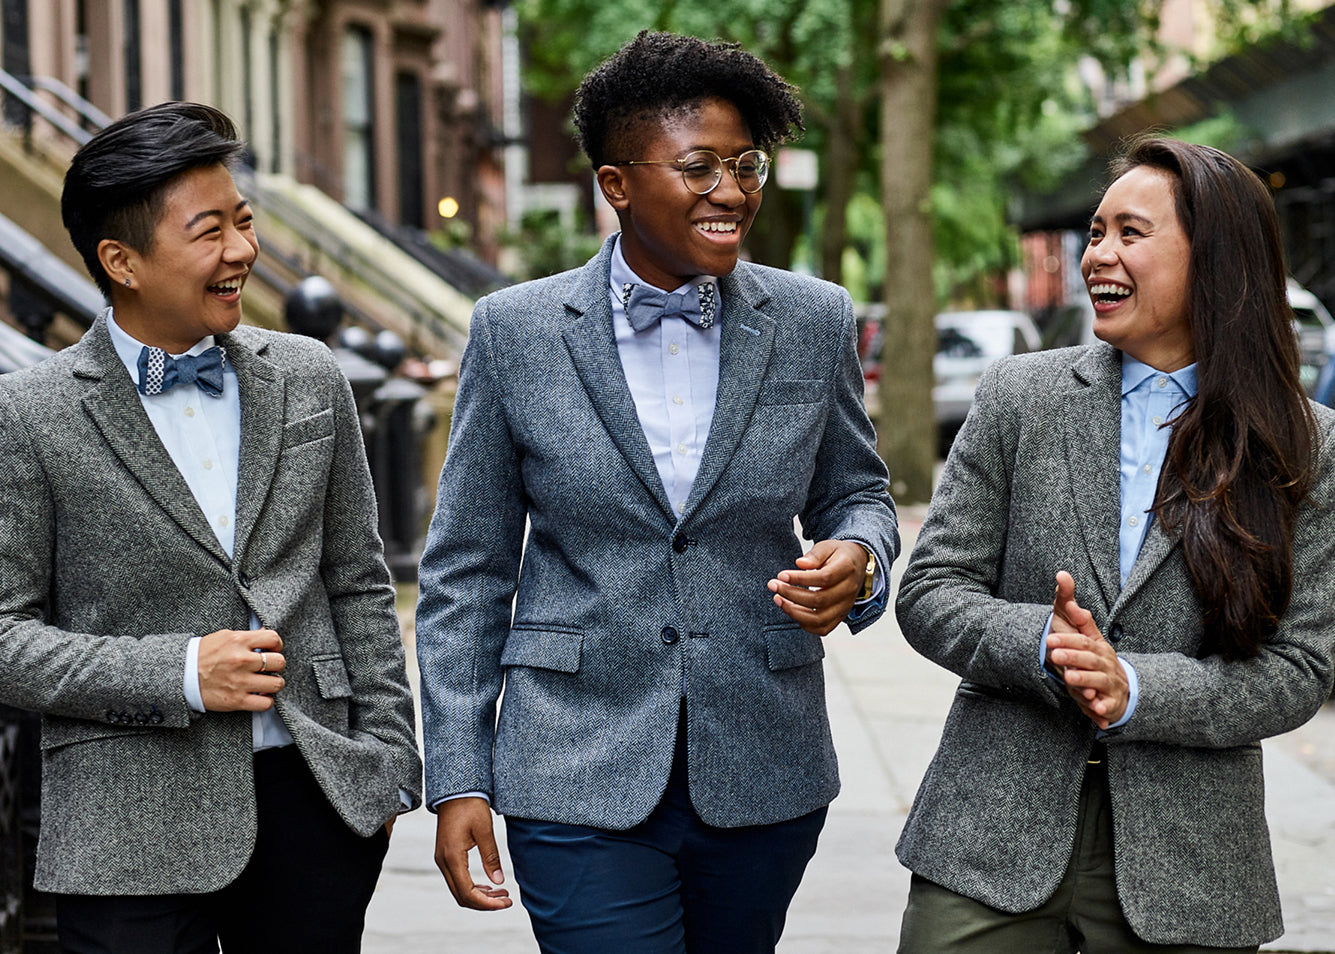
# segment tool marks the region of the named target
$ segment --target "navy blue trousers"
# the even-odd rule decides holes
[[[721,828],[706,825],[693,809],[688,792],[683,728],[679,730],[671,777],[661,802],[644,822],[624,832],[506,817],[508,847],[523,904],[527,910],[543,954],[772,954],[784,927],[788,906],[815,851],[827,808],[773,825]]]

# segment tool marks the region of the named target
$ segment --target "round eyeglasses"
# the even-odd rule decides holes
[[[701,196],[713,191],[722,179],[724,167],[728,165],[741,190],[748,194],[758,193],[766,183],[770,167],[770,157],[759,149],[747,150],[736,157],[722,158],[711,150],[695,150],[681,158],[669,160],[622,161],[608,163],[615,166],[627,166],[645,164],[673,164],[680,169],[684,183],[690,191]]]

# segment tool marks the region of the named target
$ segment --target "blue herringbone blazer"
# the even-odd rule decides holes
[[[743,263],[721,282],[721,367],[716,410],[696,481],[680,515],[673,513],[639,423],[614,342],[608,286],[612,239],[584,268],[496,293],[478,302],[461,371],[450,445],[422,563],[416,640],[421,668],[428,802],[465,791],[484,791],[503,814],[622,830],[646,818],[668,782],[682,697],[686,698],[689,787],[698,812],[711,825],[736,826],[787,820],[829,803],[839,789],[825,705],[821,639],[803,631],[774,605],[765,583],[802,554],[795,517],[811,540],[852,537],[866,542],[886,567],[899,550],[895,516],[865,410],[850,299],[835,285]],[[882,612],[875,605],[853,625],[859,629]]]

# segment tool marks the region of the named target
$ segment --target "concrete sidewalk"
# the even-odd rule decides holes
[[[919,781],[935,748],[958,679],[916,654],[901,637],[890,612],[857,638],[843,630],[827,639],[828,700],[844,789],[832,806],[819,848],[792,906],[780,953],[792,954],[885,954],[895,949],[909,878],[892,852]],[[1309,726],[1265,744],[1268,807],[1287,932],[1266,951],[1335,952],[1335,713],[1329,705]],[[497,913],[466,912],[455,905],[433,863],[434,816],[420,810],[400,818],[376,896],[370,907],[364,945],[367,954],[472,954],[537,954],[521,904]],[[906,553],[911,546],[922,511],[907,508],[901,516]]]

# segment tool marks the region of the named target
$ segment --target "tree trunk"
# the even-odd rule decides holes
[[[881,0],[880,40],[882,180],[887,252],[884,332],[879,389],[880,452],[890,471],[892,493],[903,504],[930,500],[936,456],[936,432],[932,401],[936,301],[932,277],[933,241],[930,213],[933,135],[937,95],[937,36],[939,23],[948,0]]]
[[[838,69],[836,79],[839,92],[836,110],[828,132],[824,158],[825,212],[818,250],[813,250],[813,260],[818,263],[818,275],[841,285],[843,252],[847,244],[847,207],[856,187],[859,162],[859,147],[864,141],[860,122],[864,107],[862,97],[854,95],[852,88],[852,67],[845,65]]]

